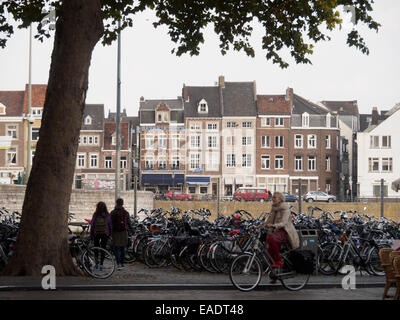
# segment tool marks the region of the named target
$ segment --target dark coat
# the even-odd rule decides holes
[[[123,207],[118,208],[117,206],[110,214],[111,218],[112,228],[112,244],[113,246],[122,247],[126,247],[128,244],[128,228],[132,230],[132,226],[129,214]],[[128,227],[127,225],[127,230],[121,231],[115,231],[114,224],[115,226],[116,218],[116,214],[118,210],[120,210],[121,209],[123,210],[127,217],[127,221]]]

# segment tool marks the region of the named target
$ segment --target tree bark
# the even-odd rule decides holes
[[[43,265],[54,265],[57,275],[74,275],[78,273],[72,261],[68,244],[68,223],[67,219],[78,145],[78,138],[80,133],[88,83],[88,75],[92,52],[96,44],[100,39],[104,31],[103,23],[101,15],[101,0],[70,0],[62,2],[62,7],[57,18],[54,45],[41,127],[36,151],[25,195],[20,226],[15,251],[8,265],[4,270],[3,275],[40,276]]]

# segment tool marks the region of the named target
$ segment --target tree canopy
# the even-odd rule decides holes
[[[357,25],[364,24],[369,28],[378,31],[380,25],[371,16],[373,0],[266,0],[262,1],[252,0],[233,0],[229,1],[199,0],[190,1],[180,0],[146,0],[142,1],[124,0],[102,0],[101,14],[104,22],[104,33],[102,39],[103,44],[111,44],[117,37],[118,32],[128,27],[134,27],[134,18],[136,14],[150,8],[155,11],[158,21],[154,22],[154,27],[166,26],[171,39],[176,45],[172,52],[179,56],[183,54],[198,55],[200,51],[200,46],[204,41],[204,30],[207,25],[212,24],[215,32],[219,36],[221,53],[224,54],[231,49],[239,51],[243,50],[248,56],[254,56],[255,52],[250,41],[254,23],[260,23],[265,31],[262,40],[262,47],[266,52],[266,58],[284,68],[290,65],[282,57],[280,52],[282,48],[288,48],[296,63],[311,63],[309,57],[313,52],[314,45],[318,42],[330,40],[329,32],[340,26],[343,21],[338,9],[340,6],[352,9],[355,28],[347,34],[347,46],[353,46],[368,55],[369,51],[367,45],[357,30]],[[42,12],[52,7],[56,9],[57,16],[61,15],[62,1],[48,0],[4,0],[0,6],[0,46],[5,47],[7,38],[13,34],[13,26],[10,21],[10,16],[19,23],[18,28],[26,28],[33,22],[37,22],[37,33],[35,37],[41,40],[49,36],[49,32],[41,22],[46,14]],[[122,24],[118,28],[118,20]]]

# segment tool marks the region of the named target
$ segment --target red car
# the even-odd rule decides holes
[[[181,191],[173,190],[169,190],[165,195],[166,200],[178,200],[189,201],[193,200],[191,195],[190,194],[186,194]]]
[[[268,190],[263,188],[249,187],[242,187],[237,189],[233,196],[233,199],[239,201],[261,201],[259,202],[267,201],[269,197]]]

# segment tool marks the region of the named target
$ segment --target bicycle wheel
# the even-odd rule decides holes
[[[337,244],[331,243],[326,245],[321,248],[319,248],[319,252],[317,256],[317,264],[319,272],[325,275],[330,275],[334,274],[336,270],[335,266],[339,265],[337,261],[339,257],[341,249]]]
[[[211,248],[212,243],[206,243],[208,244],[203,244],[199,251],[199,259],[202,266],[205,270],[211,273],[214,273],[218,271],[212,267],[211,262],[209,256],[210,246]]]
[[[115,260],[112,254],[108,251],[100,247],[91,247],[84,252],[82,256],[82,261],[84,270],[91,276],[95,278],[104,279],[109,277],[113,274],[115,270],[116,264]]]
[[[239,253],[230,252],[228,247],[226,247],[224,243],[220,243],[213,248],[212,258],[211,262],[216,269],[223,273],[229,273],[229,268],[234,258],[235,258],[242,253],[237,252]]]
[[[235,258],[232,263],[230,267],[229,272],[230,279],[234,287],[242,291],[247,292],[252,290],[257,287],[261,280],[262,272],[261,264],[256,256],[246,253]]]
[[[284,262],[284,266],[278,270],[277,274],[278,278],[282,284],[285,288],[291,291],[296,291],[300,290],[305,287],[309,280],[311,274],[300,274],[296,272],[293,264],[286,255],[281,255]]]
[[[381,264],[381,263],[379,255],[379,249],[376,247],[372,247],[369,251],[367,257],[367,262],[368,268],[372,273],[374,275],[379,276],[383,276],[385,275],[385,271]]]

